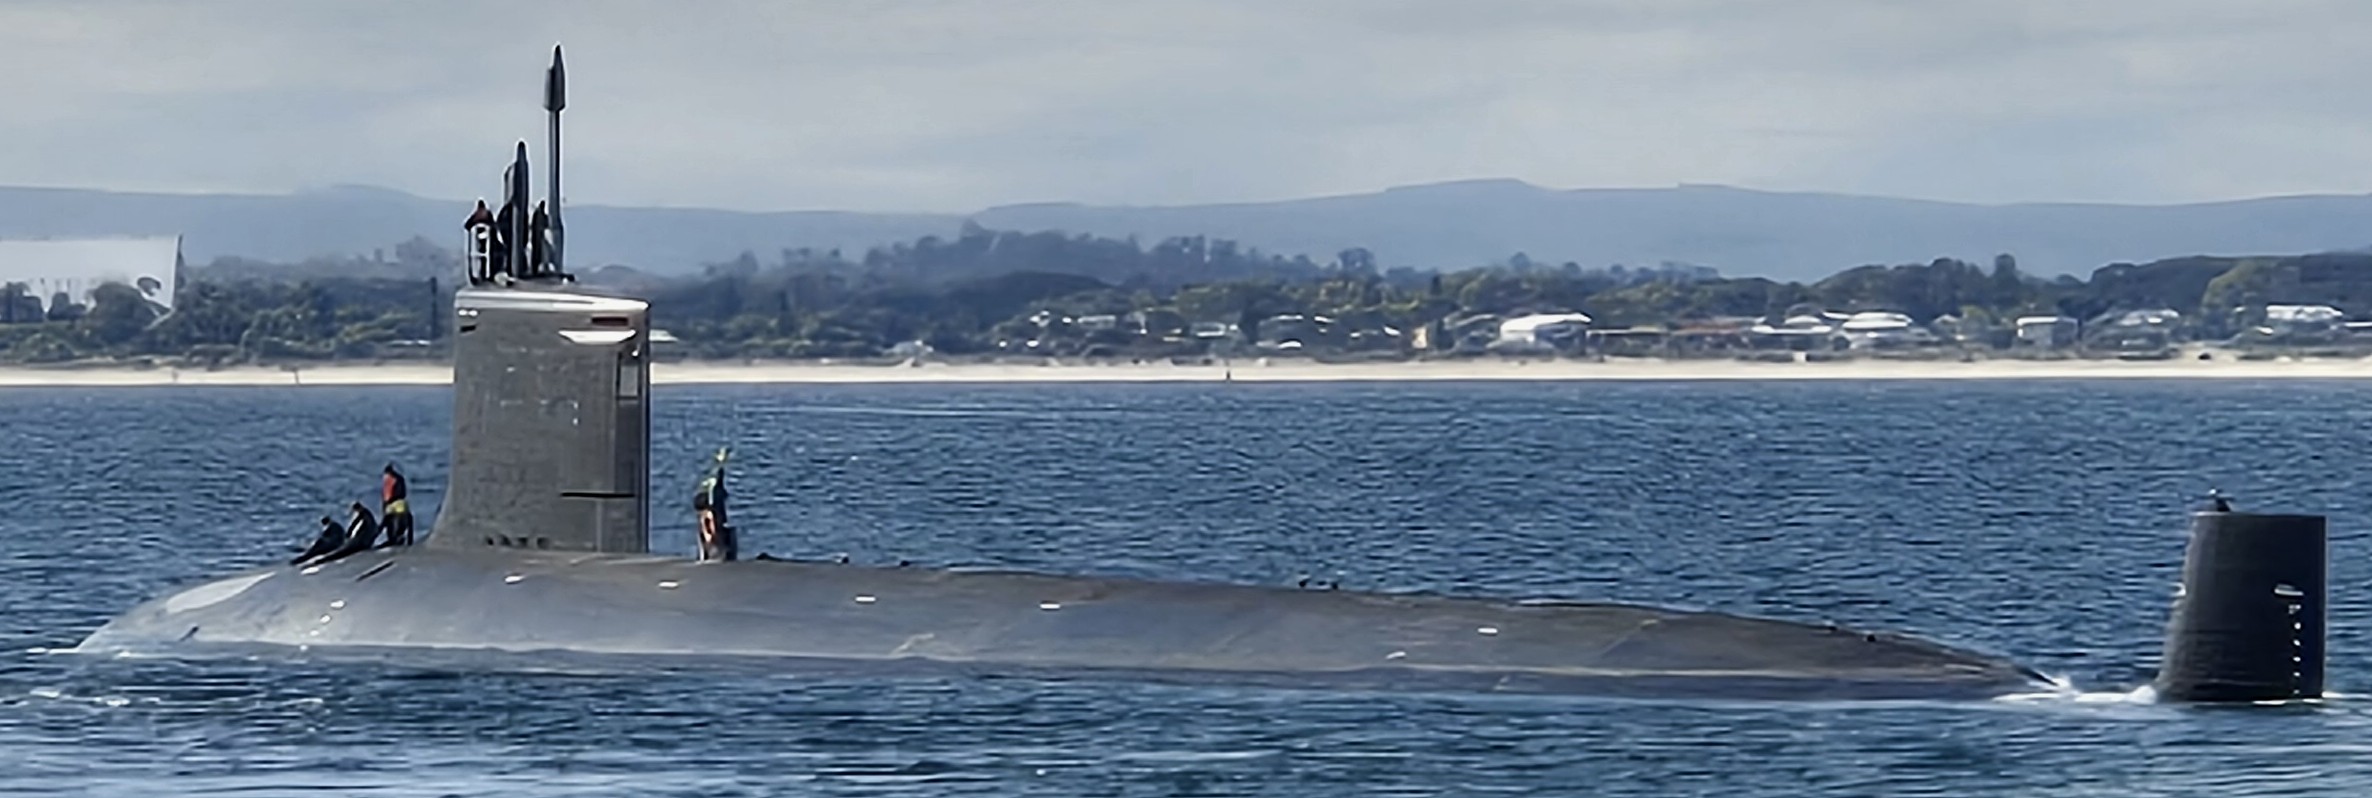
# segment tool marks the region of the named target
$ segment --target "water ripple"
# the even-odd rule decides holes
[[[426,529],[443,486],[448,394],[434,387],[0,391],[0,443],[13,455],[0,482],[0,794],[705,795],[1801,795],[2358,795],[2372,788],[2372,701],[2241,711],[2156,706],[2125,695],[2149,678],[2182,549],[2186,503],[2212,485],[2255,507],[2326,513],[2333,519],[2332,689],[2372,694],[2367,490],[2350,466],[2372,421],[2372,402],[2355,383],[2119,382],[2096,383],[1202,385],[667,387],[658,393],[655,545],[688,553],[692,519],[678,509],[711,447],[733,444],[745,550],[1281,584],[1307,574],[1363,588],[1634,600],[1894,628],[2014,656],[2089,693],[1971,704],[1784,705],[1310,692],[1003,679],[864,678],[665,671],[558,676],[294,662],[184,662],[56,655],[115,612],[163,589],[284,555],[310,538],[313,518],[371,494],[381,461],[407,466]]]

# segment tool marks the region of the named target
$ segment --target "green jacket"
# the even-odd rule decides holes
[[[712,467],[700,482],[695,495],[694,506],[695,510],[706,509],[712,512],[720,525],[725,522],[727,493],[724,482],[724,469],[722,463]]]

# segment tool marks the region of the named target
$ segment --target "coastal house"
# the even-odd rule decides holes
[[[2008,322],[1997,323],[1982,315],[1967,317],[1955,314],[1944,314],[1924,325],[1935,337],[1938,343],[1963,347],[2006,348],[2014,346],[2015,326]]]
[[[1271,349],[1296,350],[1309,345],[1329,342],[1333,333],[1334,319],[1320,315],[1298,314],[1280,314],[1260,320],[1257,330],[1259,347]]]
[[[1233,338],[1239,336],[1239,330],[1236,324],[1216,321],[1202,321],[1193,323],[1188,329],[1188,336],[1199,340],[1214,341]]]
[[[2015,329],[2014,346],[2055,349],[2071,346],[2077,339],[2078,326],[2074,319],[2053,315],[2021,316],[2014,321]]]
[[[2162,353],[2177,342],[2183,315],[2169,307],[2128,311],[2102,317],[2090,324],[2086,342],[2091,347],[2124,354]]]
[[[1703,356],[1721,353],[1746,351],[1752,349],[1741,330],[1689,326],[1671,330],[1667,336],[1669,348],[1676,356]]]
[[[1943,314],[1930,321],[1927,328],[1942,341],[1957,343],[1964,343],[1980,338],[1982,334],[1982,325],[1970,321],[1956,314]]]
[[[1435,350],[1438,341],[1444,340],[1442,334],[1443,327],[1439,319],[1414,326],[1407,333],[1405,340],[1408,349],[1421,352]]]
[[[925,342],[918,340],[910,340],[893,345],[885,350],[885,355],[912,362],[916,362],[930,357],[936,354],[935,348]]]
[[[1763,322],[1752,325],[1747,331],[1748,341],[1756,348],[1802,351],[1833,348],[1830,338],[1837,333],[1837,321],[1822,313],[1803,313],[1788,316],[1777,323]]]
[[[1685,355],[1752,349],[1749,330],[1761,320],[1754,317],[1714,317],[1680,325],[1670,333],[1670,347],[1675,353]]]
[[[2287,342],[2326,342],[2335,340],[2346,333],[2345,314],[2337,308],[2327,305],[2305,305],[2283,304],[2264,307],[2264,323],[2253,332],[2266,339]]]
[[[1495,314],[1479,314],[1459,319],[1441,321],[1439,330],[1432,343],[1434,349],[1448,351],[1481,351],[1487,349],[1498,338],[1502,317]]]
[[[1068,329],[1075,323],[1075,319],[1069,316],[1056,313],[1050,310],[1040,310],[1028,317],[1028,321],[1042,330]]]
[[[0,323],[38,321],[49,315],[89,308],[95,289],[110,282],[136,288],[150,302],[169,312],[173,307],[183,267],[180,236],[135,238],[0,240],[0,314]]]
[[[1390,325],[1372,322],[1364,325],[1345,324],[1342,328],[1349,331],[1343,336],[1345,348],[1354,351],[1373,351],[1396,350],[1406,348],[1406,335],[1403,330]]]
[[[1168,341],[1182,340],[1186,335],[1188,326],[1183,316],[1173,310],[1161,309],[1133,311],[1122,319],[1124,326],[1140,336]]]
[[[1545,351],[1568,350],[1576,347],[1582,343],[1592,323],[1591,317],[1580,313],[1554,313],[1550,314],[1530,314],[1508,318],[1499,323],[1496,340],[1490,345],[1495,349]]]
[[[1852,314],[1836,325],[1837,333],[1851,349],[1895,349],[1931,345],[1936,343],[1935,335],[1918,325],[1906,314],[1884,311],[1871,311]]]
[[[1671,331],[1660,327],[1634,327],[1619,329],[1598,329],[1587,332],[1588,348],[1603,356],[1653,357],[1670,353]]]

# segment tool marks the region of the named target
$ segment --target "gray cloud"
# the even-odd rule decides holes
[[[956,211],[1028,200],[1174,204],[1361,192],[1416,182],[1506,175],[1550,186],[1664,185],[1692,182],[1978,200],[2180,201],[2295,192],[2356,192],[2372,169],[2372,126],[2352,84],[2371,67],[2372,6],[2341,0],[2082,2],[2074,0],[1500,0],[1494,3],[1399,0],[1076,0],[405,2],[18,0],[0,4],[0,183],[270,192],[331,183],[372,183],[439,197],[489,192],[510,139],[542,143],[536,84],[546,45],[563,40],[572,54],[571,201],[622,204]]]

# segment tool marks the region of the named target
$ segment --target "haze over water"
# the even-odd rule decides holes
[[[1980,703],[1770,704],[1322,692],[964,678],[876,679],[643,668],[561,675],[275,661],[111,660],[59,653],[117,612],[169,588],[290,555],[322,515],[371,494],[378,465],[392,457],[413,475],[416,506],[432,512],[441,492],[450,402],[446,388],[15,389],[0,395],[0,681],[0,794],[449,795],[1480,795],[2362,795],[2372,787],[2372,698],[2341,698],[2318,707],[2192,710],[2115,699],[2151,677],[2194,498],[2214,485],[2251,510],[2328,513],[2332,528],[2331,689],[2372,695],[2372,582],[2363,533],[2372,514],[2359,473],[2372,402],[2359,382],[2237,381],[661,387],[656,394],[656,547],[690,552],[689,491],[706,450],[735,446],[735,510],[747,553],[964,564],[1284,584],[1312,572],[1356,588],[1628,600],[1885,628],[2011,655],[2094,695]]]

